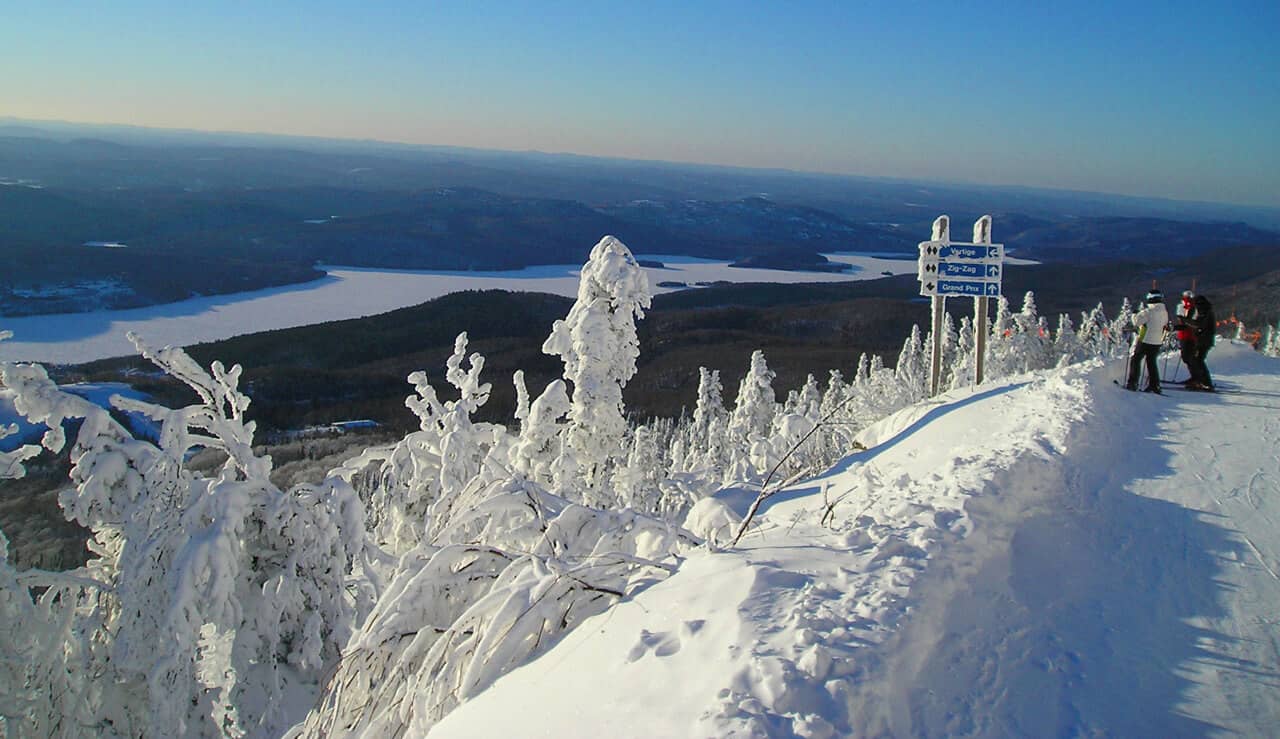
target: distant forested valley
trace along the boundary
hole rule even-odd
[[[1016,256],[1081,268],[1121,260],[1159,267],[1224,247],[1276,245],[1280,215],[1272,210],[1011,188],[924,184],[887,180],[656,163],[270,137],[219,136],[110,127],[0,124],[0,314],[9,316],[141,306],[313,280],[324,274],[318,265],[461,270],[506,270],[541,264],[579,264],[600,235],[615,234],[639,254],[678,254],[792,269],[828,269],[815,254],[850,251],[912,255],[937,215],[945,212],[962,224],[994,209],[996,236]]]
[[[564,317],[573,300],[555,295],[488,290],[459,292],[383,315],[245,335],[189,348],[190,354],[205,366],[215,360],[244,365],[251,416],[268,435],[340,420],[369,418],[399,433],[417,422],[404,406],[409,372],[438,373],[452,351],[457,333],[467,331],[472,349],[486,356],[484,378],[493,384],[491,401],[480,411],[483,419],[508,424],[516,403],[510,375],[521,368],[530,386],[541,387],[562,373],[560,362],[540,349],[554,321]],[[639,327],[641,350],[637,374],[625,388],[626,406],[635,419],[674,418],[691,411],[702,367],[718,370],[728,379],[742,375],[755,348],[763,350],[781,388],[800,387],[809,373],[824,381],[830,369],[852,372],[861,353],[893,359],[913,325],[929,326],[928,303],[917,298],[915,276],[905,275],[869,281],[841,283],[721,285],[657,296]],[[1280,295],[1280,248],[1258,247],[1217,250],[1154,269],[1146,262],[1120,261],[1097,265],[1046,264],[1008,267],[1003,285],[1014,307],[1031,290],[1042,315],[1081,315],[1100,303],[1113,314],[1124,299],[1141,295],[1155,278],[1171,292],[1195,281],[1212,296],[1223,318],[1233,314],[1251,326],[1276,324]],[[123,381],[171,405],[193,402],[183,384],[149,371],[149,363],[137,356],[55,369],[59,381]],[[952,300],[947,307],[957,319],[972,309],[969,300]],[[1249,278],[1260,270],[1271,275],[1268,281]]]

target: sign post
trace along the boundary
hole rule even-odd
[[[945,294],[933,294],[932,299],[932,340],[930,386],[930,397],[937,395],[940,390],[943,333],[942,329],[945,309]],[[932,230],[932,240],[936,242],[949,242],[949,216],[943,215],[935,220]]]
[[[988,298],[1000,297],[1003,271],[1003,245],[990,243],[991,217],[987,214],[974,223],[973,242],[951,242],[949,236],[949,217],[944,215],[935,219],[931,241],[919,243],[918,277],[921,284],[920,294],[932,297],[932,326],[933,336],[930,388],[931,396],[940,391],[941,367],[941,347],[945,296],[973,297],[975,303],[975,384],[981,383],[985,353]]]
[[[986,348],[989,300],[985,297],[975,298],[975,319],[974,323],[975,343],[974,385],[982,384],[984,371],[984,361]],[[973,243],[991,245],[991,215],[985,215],[974,224]],[[998,289],[995,296],[999,296]]]

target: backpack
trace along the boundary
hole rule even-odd
[[[1197,324],[1196,332],[1198,341],[1212,345],[1216,335],[1216,321],[1212,306],[1209,300],[1203,296],[1196,296],[1195,301]]]

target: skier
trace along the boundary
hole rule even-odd
[[[1137,339],[1129,365],[1129,373],[1125,387],[1129,390],[1136,390],[1141,367],[1145,360],[1148,378],[1145,392],[1161,393],[1157,362],[1157,354],[1164,343],[1169,319],[1162,292],[1154,288],[1145,295],[1146,306],[1135,314],[1131,320],[1137,332]]]
[[[1196,359],[1196,336],[1194,326],[1188,322],[1188,318],[1194,315],[1194,293],[1190,290],[1185,290],[1181,295],[1181,301],[1175,311],[1175,323],[1176,337],[1179,343],[1181,359],[1190,373],[1190,378],[1183,385],[1190,383],[1196,376],[1194,370]]]
[[[1216,320],[1211,303],[1205,296],[1199,295],[1194,297],[1194,307],[1192,313],[1184,321],[1195,331],[1193,363],[1188,360],[1188,366],[1191,376],[1186,387],[1193,390],[1213,391],[1214,387],[1205,360],[1207,354],[1213,346],[1216,338]]]

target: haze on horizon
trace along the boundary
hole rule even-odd
[[[1043,187],[1280,207],[1280,53],[1272,39],[1280,28],[1280,3],[1250,0],[1228,4],[1125,2],[1098,7],[982,2],[897,4],[830,2],[736,4],[717,0],[695,3],[412,3],[402,0],[350,5],[329,2],[171,4],[137,0],[105,5],[76,1],[11,8],[0,31],[7,64],[0,74],[0,116],[185,129],[304,135],[893,177]]]

